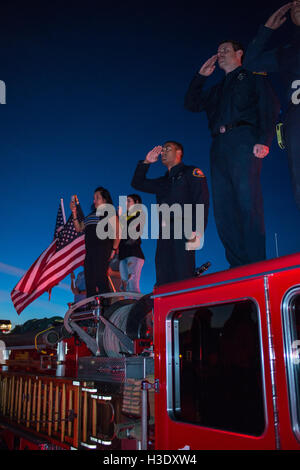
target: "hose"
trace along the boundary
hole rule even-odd
[[[127,352],[126,348],[122,345],[120,341],[108,326],[106,326],[103,335],[103,347],[108,357],[122,357],[122,352],[125,353]],[[109,321],[126,334],[126,328],[128,316],[133,304],[129,304],[119,308],[110,316]]]

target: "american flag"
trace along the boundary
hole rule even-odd
[[[54,239],[58,237],[58,233],[62,230],[65,224],[65,223],[62,210],[61,204],[60,203],[56,219],[56,223],[54,233]]]
[[[29,269],[15,287],[11,293],[11,297],[15,308],[19,315],[31,302],[56,285],[70,273],[84,263],[85,255],[85,238],[83,233],[76,233],[71,215],[65,225],[62,212],[60,205],[57,216],[53,242],[50,245],[39,257]]]

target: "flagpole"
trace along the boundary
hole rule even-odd
[[[113,289],[113,292],[116,292],[116,290],[112,281],[111,277],[108,275],[108,279],[112,289]]]
[[[64,225],[66,224],[66,218],[65,214],[63,198],[61,198],[60,201],[61,208],[62,212],[62,214]],[[49,300],[48,298],[49,302],[51,300],[52,288],[52,287],[47,291],[49,295]]]
[[[63,218],[64,224],[66,224],[66,218],[65,214],[64,205],[63,198],[61,198],[61,207]]]

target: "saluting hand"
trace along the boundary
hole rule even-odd
[[[203,64],[199,71],[199,74],[207,77],[211,75],[214,71],[216,67],[215,63],[216,63],[218,56],[219,55],[215,54]]]
[[[292,7],[293,3],[294,2],[291,2],[284,5],[273,13],[270,17],[265,24],[265,26],[273,30],[277,29],[285,22],[287,18],[285,15],[290,8]]]
[[[255,157],[263,159],[264,158],[269,154],[269,147],[261,144],[256,144],[253,149],[253,153]]]
[[[162,150],[162,146],[156,146],[149,152],[148,153],[144,161],[144,163],[148,163],[147,164],[153,163],[157,161],[160,154]]]

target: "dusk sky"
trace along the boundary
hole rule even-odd
[[[41,318],[64,314],[73,296],[69,289],[70,277],[53,289],[50,303],[45,293],[18,316],[10,299],[10,292],[24,273],[52,240],[60,197],[64,198],[67,217],[70,213],[69,204],[71,194],[77,194],[83,210],[87,214],[91,205],[94,189],[100,185],[108,188],[117,207],[119,196],[134,192],[130,183],[137,161],[144,158],[151,148],[168,140],[177,140],[183,144],[185,151],[184,162],[201,168],[206,175],[210,187],[209,152],[211,140],[205,114],[190,113],[183,108],[184,94],[193,75],[207,59],[215,53],[219,42],[229,38],[237,38],[246,46],[273,11],[284,3],[277,0],[260,2],[204,2],[177,1],[145,2],[53,1],[23,2],[1,1],[0,34],[0,78],[6,85],[6,105],[0,105],[1,133],[1,176],[0,193],[2,221],[0,265],[0,318],[21,324],[31,318]],[[279,149],[274,138],[270,154],[264,161],[262,174],[268,259],[276,257],[275,232],[278,237],[279,256],[300,251],[300,214],[293,199],[285,151]],[[229,268],[216,229],[211,201],[208,227],[206,231],[204,248],[197,253],[197,266],[209,260],[212,264],[209,273]],[[155,279],[155,241],[144,240],[142,244],[146,259],[141,278],[141,292],[151,293]],[[272,39],[270,46],[283,43],[290,38],[291,22],[289,18]],[[166,172],[161,163],[156,163],[150,170],[149,176],[157,176]],[[271,80],[279,96],[283,98],[278,77],[270,75]],[[144,204],[156,203],[154,196],[141,194]],[[210,79],[211,84],[224,76],[219,69]]]

